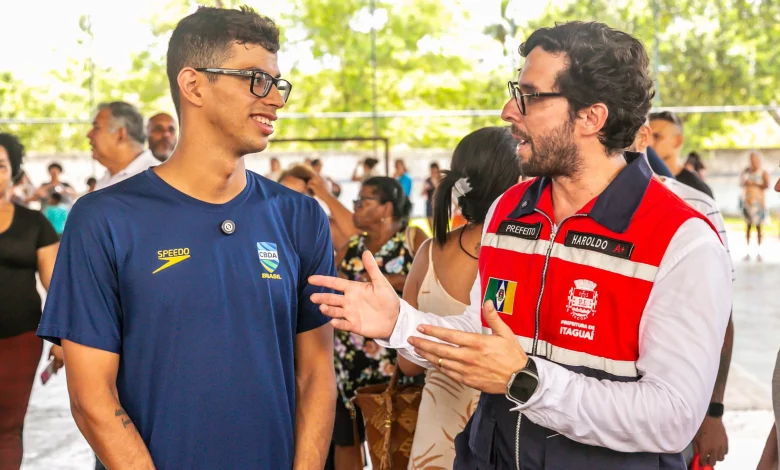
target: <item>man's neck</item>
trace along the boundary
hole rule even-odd
[[[113,176],[124,170],[144,151],[142,146],[129,148],[122,152],[116,160],[116,161],[105,165],[110,175]]]
[[[240,194],[246,186],[246,176],[244,158],[229,154],[224,148],[217,145],[209,145],[204,142],[195,142],[186,140],[183,134],[174,152],[168,160],[154,169],[157,175],[167,183],[176,189],[196,199],[215,204],[222,204],[228,202]]]
[[[595,197],[601,194],[604,190],[624,168],[627,164],[622,154],[617,154],[611,157],[584,158],[581,170],[576,174],[570,177],[561,177],[553,178],[552,185],[552,201],[555,223],[559,224],[564,220],[577,212]]]

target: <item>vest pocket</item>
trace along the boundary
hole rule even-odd
[[[483,412],[484,406],[478,406],[472,418],[472,425],[470,429],[468,444],[471,451],[478,462],[480,470],[491,470],[495,468],[494,436],[496,425],[495,419]]]

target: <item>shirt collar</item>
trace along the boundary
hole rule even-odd
[[[642,154],[633,152],[625,152],[624,156],[628,164],[596,199],[587,204],[584,208],[588,216],[603,226],[616,233],[623,233],[628,227],[645,194],[653,174],[647,160]],[[517,205],[507,217],[514,219],[527,215],[535,211],[538,207],[544,193],[549,192],[550,178],[542,177],[532,182]]]

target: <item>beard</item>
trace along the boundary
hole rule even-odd
[[[573,139],[574,121],[568,118],[563,124],[544,135],[533,137],[521,131],[514,125],[511,133],[527,142],[531,149],[531,154],[527,161],[521,160],[521,170],[523,175],[529,177],[570,177],[579,172],[582,166],[582,160],[578,149]]]

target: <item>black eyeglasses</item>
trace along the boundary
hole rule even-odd
[[[373,197],[358,197],[358,198],[352,201],[355,209],[359,209],[363,207],[363,202],[367,200],[371,200],[379,202],[380,200],[379,198]]]
[[[289,97],[292,86],[289,81],[282,79],[278,79],[265,72],[254,70],[246,70],[215,68],[195,68],[196,71],[219,74],[245,77],[250,78],[250,92],[254,95],[260,98],[266,97],[269,93],[274,84],[285,102],[286,103]]]
[[[517,105],[522,115],[526,115],[526,98],[560,97],[564,96],[562,93],[548,92],[522,93],[518,85],[518,82],[508,81],[508,87],[510,96],[515,99]]]

